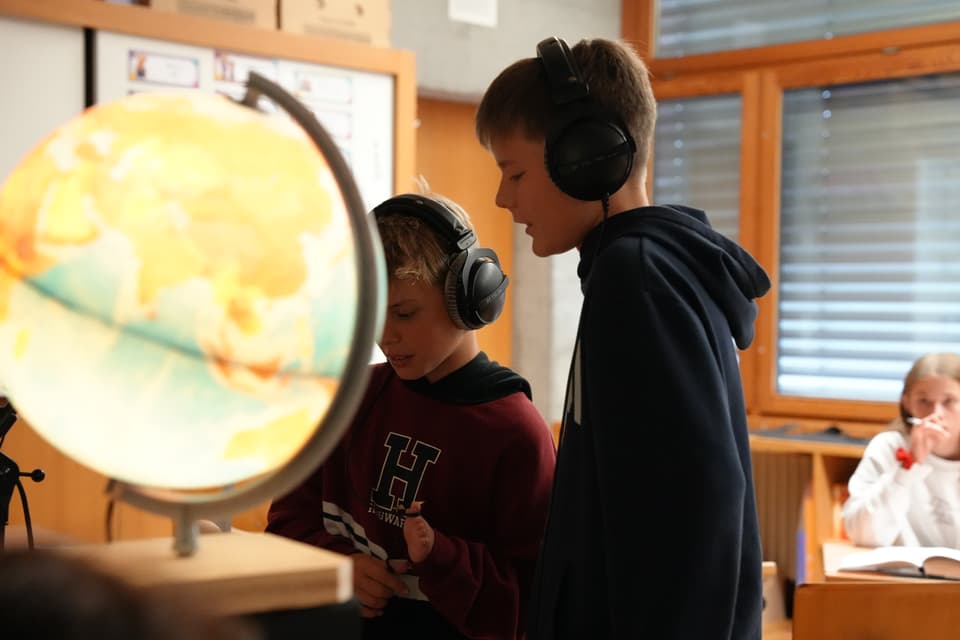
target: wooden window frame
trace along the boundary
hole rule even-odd
[[[740,179],[740,243],[766,267],[773,283],[770,292],[760,299],[755,342],[740,358],[747,409],[754,423],[769,424],[777,418],[828,421],[852,421],[885,424],[896,415],[897,398],[882,402],[789,396],[776,393],[780,213],[781,129],[784,92],[793,89],[911,77],[940,73],[960,72],[960,21],[837,37],[831,40],[809,41],[675,58],[653,59],[655,0],[623,0],[621,14],[623,39],[633,44],[648,63],[655,95],[660,100],[740,93],[742,101]]]
[[[723,72],[701,76],[691,76],[663,82],[654,79],[652,83],[657,100],[693,98],[738,94],[741,99],[741,123],[756,121],[759,115],[757,111],[760,99],[760,73],[755,71],[741,72]],[[758,131],[756,127],[742,126],[740,143],[739,230],[739,243],[749,250],[757,246],[759,227],[752,222],[759,218],[757,192],[749,186],[755,180],[745,180],[744,176],[756,176],[758,169],[757,151],[761,148],[756,137]],[[755,384],[750,383],[757,375],[757,349],[753,347],[741,353],[740,361],[747,411],[752,412],[756,411]],[[648,181],[653,179],[653,157],[648,162]],[[648,191],[652,194],[652,189],[648,186]]]

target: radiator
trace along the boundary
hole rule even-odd
[[[809,455],[753,452],[753,463],[754,481],[764,561],[775,561],[780,578],[795,581],[797,577],[797,535],[802,523],[803,495],[811,480],[811,460]]]

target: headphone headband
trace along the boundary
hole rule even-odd
[[[537,53],[543,64],[551,94],[554,104],[561,105],[586,98],[589,94],[589,87],[582,74],[566,42],[552,35],[537,44]]]
[[[375,217],[380,218],[392,215],[406,215],[422,220],[428,224],[448,242],[448,252],[453,253],[465,250],[476,243],[476,233],[468,227],[442,203],[432,198],[413,194],[402,194],[388,199],[375,207],[373,211]]]

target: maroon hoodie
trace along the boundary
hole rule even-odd
[[[405,581],[412,590],[409,598],[395,597],[380,617],[366,622],[365,637],[456,637],[501,639],[522,637],[531,582],[548,509],[556,453],[549,429],[529,398],[529,385],[524,379],[481,354],[462,368],[431,385],[425,379],[405,383],[385,364],[374,366],[365,398],[350,430],[324,464],[302,485],[270,506],[267,531],[347,554],[361,552],[382,559],[406,559],[402,507],[421,500],[423,516],[436,532],[436,542],[428,559],[413,566]]]

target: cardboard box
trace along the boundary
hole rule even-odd
[[[226,21],[273,30],[277,28],[277,0],[150,0],[149,5],[155,9],[175,12],[192,16],[219,19]]]
[[[279,0],[279,22],[281,30],[295,33],[351,40],[356,42],[378,47],[390,47],[390,0]]]

